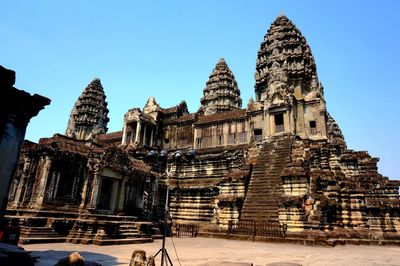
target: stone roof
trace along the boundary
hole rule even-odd
[[[175,122],[181,122],[194,121],[196,118],[195,114],[187,114],[182,116],[178,118],[177,118]]]
[[[219,113],[214,114],[205,116],[199,116],[197,121],[196,124],[202,124],[219,122],[231,120],[236,120],[242,117],[246,117],[246,110],[244,109],[235,109],[235,110]]]
[[[96,138],[96,139],[105,140],[109,140],[118,138],[122,138],[122,131],[117,131],[115,132],[103,134],[98,135]]]
[[[77,154],[81,155],[86,156],[89,154],[92,149],[92,148],[87,145],[85,141],[78,140],[59,134],[55,134],[53,137],[49,138],[41,138],[39,141],[39,145],[45,145],[53,147],[57,147],[59,149],[63,151]]]

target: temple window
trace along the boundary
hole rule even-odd
[[[255,141],[258,141],[262,140],[262,129],[254,129],[254,137]]]
[[[284,122],[283,113],[279,113],[274,115],[275,121],[275,131],[276,133],[281,132],[285,131],[284,130]]]
[[[223,126],[222,124],[218,124],[220,125],[217,125],[216,129],[217,141],[217,146],[223,146],[224,144]]]
[[[229,126],[228,133],[228,137],[227,142],[228,140],[228,145],[232,145],[236,143],[236,123],[232,122],[231,122]]]
[[[310,129],[310,133],[313,135],[317,134],[316,122],[315,120],[313,121],[309,121]]]
[[[241,121],[239,124],[238,128],[239,134],[238,132],[239,143],[247,143],[247,132],[245,130],[245,121]]]
[[[236,140],[236,138],[235,133],[232,133],[228,135],[228,145],[232,145],[235,144]]]
[[[197,148],[202,148],[202,138],[200,137],[196,139],[196,144]]]
[[[164,140],[164,146],[165,148],[169,148],[169,140],[170,139],[166,138]]]
[[[220,146],[224,145],[224,142],[223,135],[219,135],[218,142],[218,146]]]

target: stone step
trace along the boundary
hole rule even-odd
[[[93,244],[104,245],[126,244],[136,244],[153,242],[153,239],[151,238],[130,238],[128,239],[111,239],[95,240],[94,239]]]
[[[270,142],[263,143],[259,148],[259,152],[257,156],[245,201],[242,209],[241,218],[252,219],[263,218],[278,220],[279,209],[277,201],[282,194],[281,174],[287,163],[290,155],[292,139],[285,137],[275,137],[277,138],[272,138]]]
[[[30,237],[28,238],[20,237],[19,242],[21,244],[28,244],[47,243],[60,243],[65,242],[67,237],[66,236],[64,237]]]

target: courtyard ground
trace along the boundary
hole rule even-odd
[[[353,266],[360,265],[400,265],[400,246],[361,246],[351,245],[331,247],[295,245],[291,244],[271,243],[205,238],[167,238],[166,247],[174,265],[200,265],[204,266],[229,265],[243,266],[248,265],[279,265],[283,266],[308,265],[349,265]],[[86,260],[95,261],[104,265],[129,265],[131,254],[136,249],[146,250],[147,255],[153,255],[161,248],[162,240],[157,240],[152,243],[140,244],[104,246],[86,245],[81,245],[66,243],[38,244],[31,244],[22,246],[28,251],[32,251],[32,255],[40,257],[37,262],[37,266],[53,265],[60,259],[75,251],[79,252]],[[160,265],[159,256],[156,265]],[[175,254],[174,244],[176,249]]]

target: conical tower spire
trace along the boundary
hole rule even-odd
[[[255,89],[257,101],[273,101],[274,94],[278,94],[277,97],[285,98],[289,94],[294,92],[294,88],[300,86],[302,93],[306,94],[310,91],[319,89],[315,62],[311,50],[304,37],[294,24],[284,15],[281,13],[271,25],[260,46],[257,57],[255,78],[256,82]]]
[[[205,115],[232,110],[232,109],[241,108],[242,101],[240,95],[240,91],[234,76],[232,72],[223,58],[221,58],[210,75],[205,88],[203,91],[204,95],[201,100],[201,106],[199,110],[199,114],[203,114]]]
[[[107,124],[109,120],[106,97],[99,78],[95,78],[83,91],[76,102],[71,112],[66,132],[66,135],[77,139],[88,140],[93,139],[96,135],[106,133],[108,129]]]

